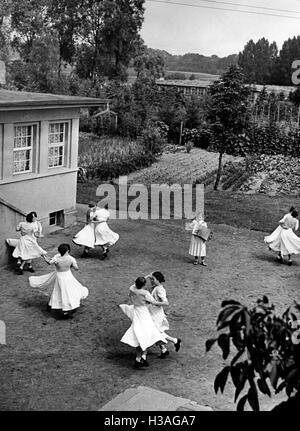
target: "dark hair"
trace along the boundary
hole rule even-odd
[[[94,208],[96,205],[96,203],[94,202],[89,202],[88,207],[90,208]]]
[[[295,207],[292,206],[289,211],[291,214],[295,209]]]
[[[291,213],[292,217],[296,218],[298,216],[298,212],[294,209]]]
[[[58,251],[61,255],[61,256],[65,255],[66,252],[70,252],[71,250],[70,245],[65,243],[58,245]]]
[[[33,216],[37,217],[37,213],[34,211],[31,212],[26,215],[26,221],[30,223],[33,221]]]
[[[141,289],[146,283],[146,279],[143,277],[138,277],[135,281],[135,285],[137,289]]]
[[[108,204],[105,204],[104,207],[104,209],[108,210]]]
[[[156,278],[160,283],[165,282],[165,280],[164,275],[160,272],[154,272],[153,271],[152,276]]]

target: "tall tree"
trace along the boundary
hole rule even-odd
[[[11,0],[0,0],[0,59],[6,63],[9,59],[10,47],[10,39],[11,31],[9,19],[11,10]]]
[[[135,55],[141,47],[142,41],[139,34],[143,21],[144,7],[144,0],[104,0],[100,1],[88,0],[83,0],[84,7],[81,12],[81,25],[80,38],[85,45],[91,47],[93,52],[92,74],[106,75],[110,78],[125,78],[126,74],[126,70],[130,61]]]
[[[263,85],[272,83],[272,74],[277,56],[278,52],[276,42],[269,43],[268,39],[262,38],[255,43],[251,39],[245,46],[243,52],[239,52],[238,64],[241,68],[244,74],[247,83],[254,83]]]
[[[244,84],[244,77],[239,67],[233,65],[227,72],[223,74],[220,80],[214,82],[209,89],[208,116],[211,126],[215,143],[219,153],[219,161],[217,174],[214,189],[217,190],[220,179],[222,168],[222,157],[224,153],[230,149],[234,140],[238,134],[242,133],[247,123],[248,117],[248,99],[250,91]]]
[[[278,58],[274,72],[274,79],[278,85],[292,85],[291,77],[292,75],[292,64],[294,60],[300,60],[300,36],[296,37],[290,38],[284,42]]]
[[[164,76],[165,70],[165,62],[163,57],[159,54],[149,50],[145,47],[140,55],[136,56],[134,60],[134,67],[137,73],[137,78],[148,78],[155,81],[157,79]]]

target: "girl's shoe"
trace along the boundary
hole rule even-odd
[[[197,261],[196,259],[193,263],[194,265],[198,265],[199,263],[198,259]]]
[[[31,266],[27,268],[28,271],[32,273],[36,272],[35,271],[32,266]]]
[[[145,367],[149,367],[149,364],[147,360],[142,358],[141,361],[142,366]]]
[[[283,263],[283,258],[281,256],[277,256],[277,261],[278,259],[279,263]]]
[[[144,366],[142,362],[143,361],[139,361],[135,360],[135,362],[133,366],[134,368],[139,369],[143,367]]]
[[[177,340],[177,343],[174,344],[175,350],[177,352],[178,352],[181,346],[181,341],[182,341],[179,337]]]
[[[101,255],[101,260],[104,260],[107,256],[107,251],[103,252],[102,257]]]
[[[293,265],[292,264],[292,260],[290,258],[287,263],[288,263],[289,266]]]
[[[51,307],[48,303],[47,305],[46,309],[49,313],[52,309]]]
[[[169,355],[169,351],[167,349],[165,352],[161,352],[161,353],[159,357],[160,359],[164,359],[165,358]]]
[[[207,266],[207,264],[204,259],[201,263],[203,266]]]

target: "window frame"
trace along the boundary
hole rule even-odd
[[[17,123],[13,124],[13,129],[14,133],[13,138],[13,145],[12,172],[13,176],[18,175],[24,175],[29,174],[34,172],[34,155],[37,149],[37,144],[39,133],[38,126],[38,122],[29,122],[27,123]],[[30,156],[29,161],[30,165],[30,169],[21,171],[15,171],[15,163],[16,163],[14,155],[19,152],[24,151],[28,151],[26,150],[30,150]],[[31,127],[31,135],[26,135],[22,136],[21,134],[20,138],[26,138],[31,137],[31,146],[21,147],[15,147],[15,140],[19,137],[16,134],[16,128]]]
[[[49,121],[48,126],[48,141],[47,168],[50,169],[54,169],[66,167],[67,163],[67,155],[69,146],[70,136],[70,128],[71,120],[56,120],[52,121]],[[50,143],[50,135],[53,135],[54,133],[50,133],[50,127],[54,124],[59,124],[59,125],[63,124],[64,126],[63,134],[64,138],[64,142],[62,143]],[[62,155],[58,155],[50,156],[50,148],[62,148]],[[62,164],[50,166],[49,162],[51,158],[52,162],[55,158],[60,158],[61,156]],[[56,133],[57,134],[60,134],[61,132]]]

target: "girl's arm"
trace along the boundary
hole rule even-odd
[[[71,266],[77,271],[79,271],[79,268],[75,259],[73,257],[73,261]]]

